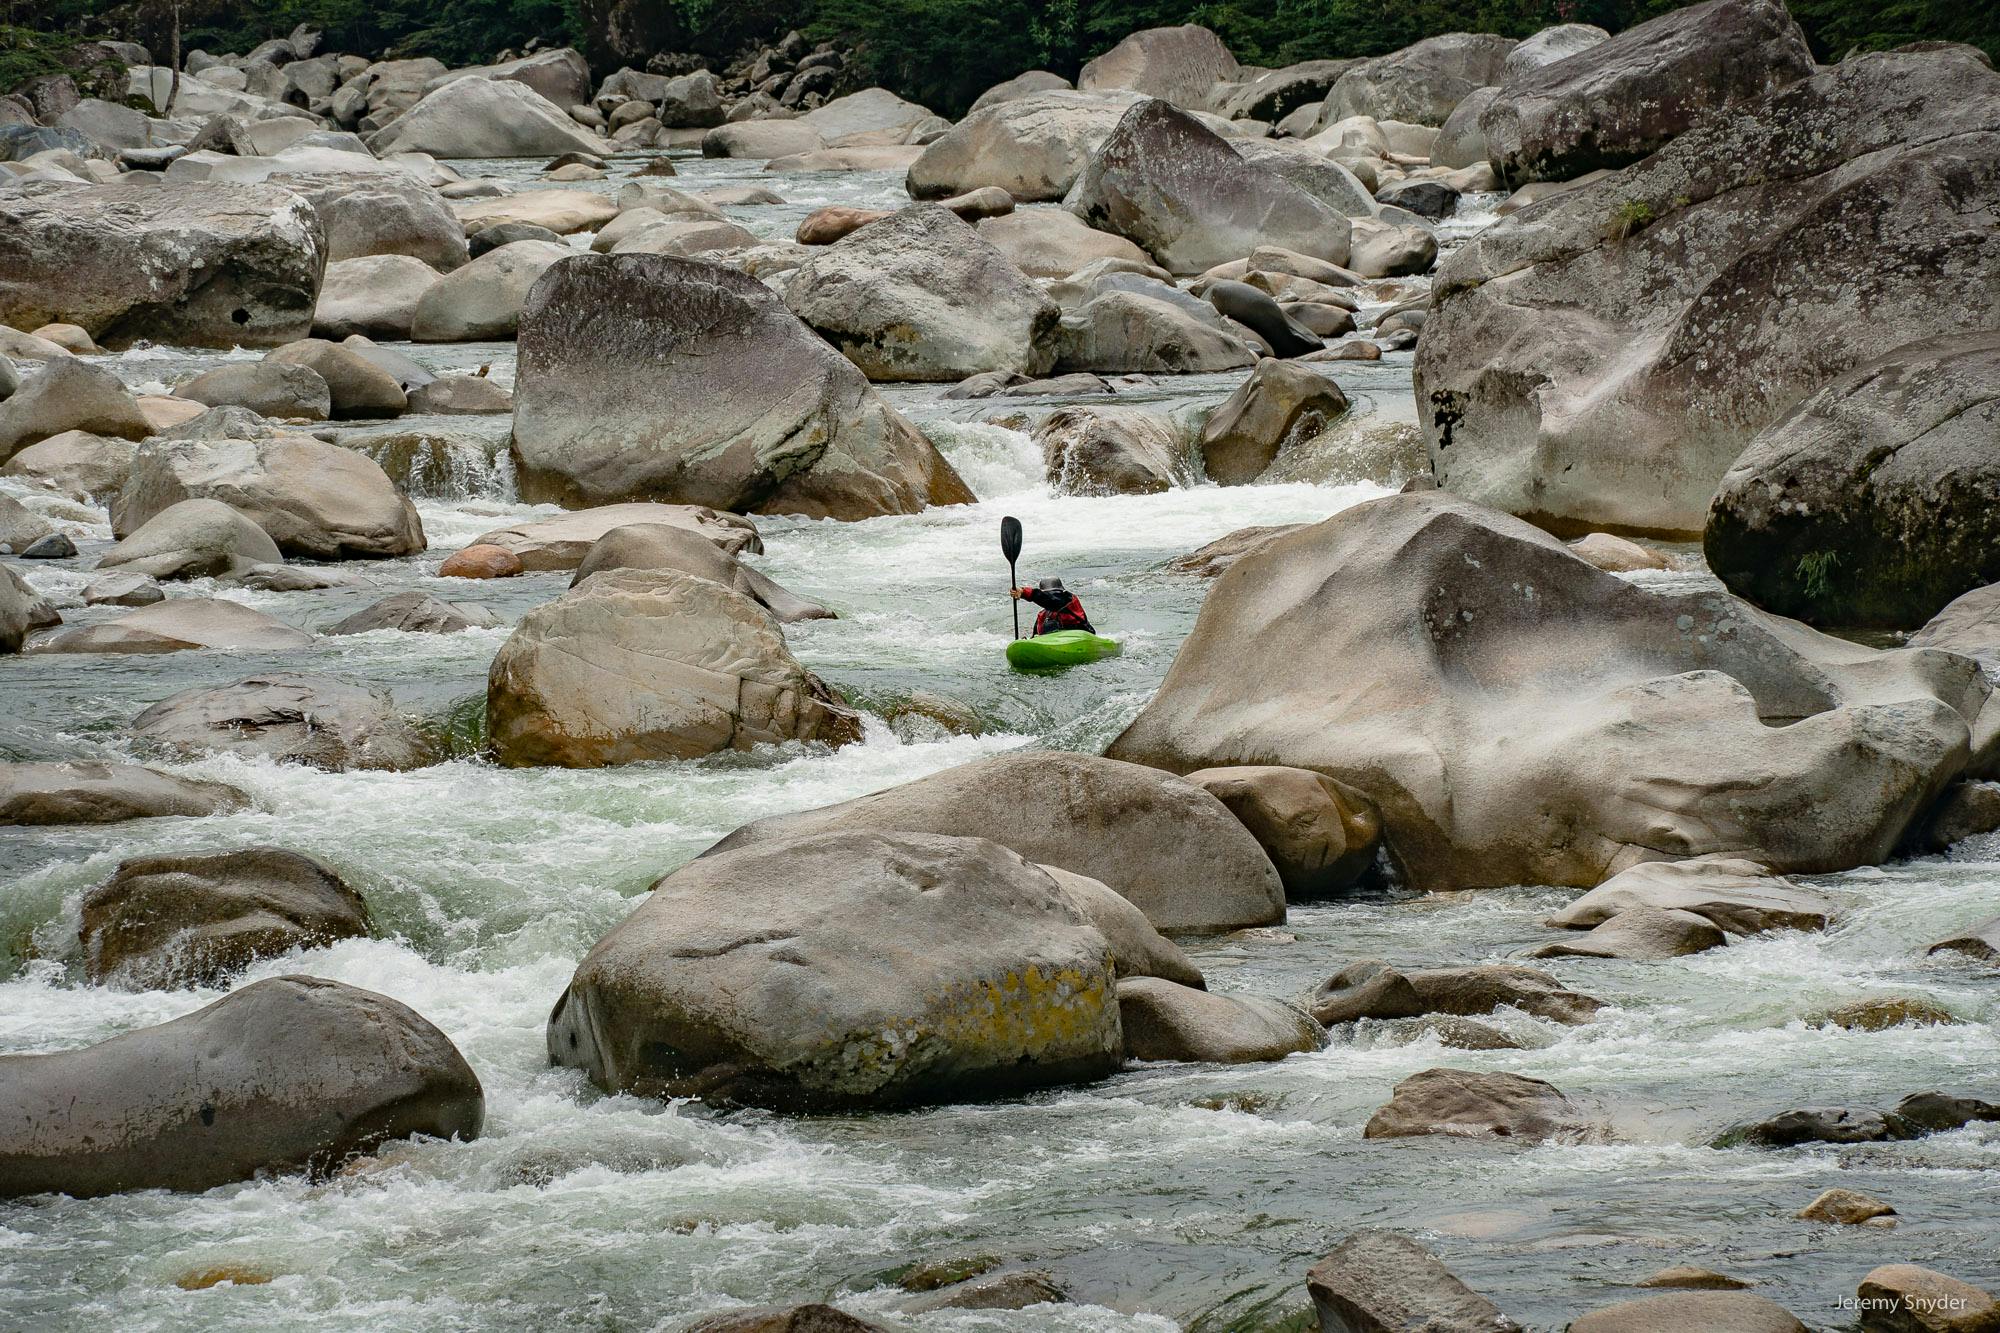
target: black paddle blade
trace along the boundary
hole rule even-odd
[[[1011,516],[1002,518],[1000,533],[1001,546],[1004,556],[1011,564],[1017,560],[1021,551],[1023,542],[1023,530],[1019,520]]]

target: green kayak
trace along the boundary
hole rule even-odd
[[[1006,652],[1010,665],[1022,669],[1041,669],[1058,668],[1087,663],[1119,654],[1122,648],[1117,641],[1082,630],[1060,630],[1043,635],[1015,640],[1009,643]]]

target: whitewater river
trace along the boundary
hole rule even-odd
[[[1627,1284],[1668,1264],[1695,1263],[1749,1278],[1815,1328],[1852,1327],[1837,1304],[1876,1263],[1917,1261],[1991,1288],[1999,1285],[2000,1125],[1892,1145],[1770,1152],[1703,1146],[1730,1122],[1799,1105],[1887,1106],[1915,1090],[2000,1093],[1993,970],[1924,958],[1923,946],[1994,914],[2000,839],[1964,843],[1950,856],[1812,880],[1843,907],[1828,933],[1772,936],[1674,962],[1556,961],[1549,970],[1612,1005],[1583,1028],[1500,1014],[1525,1051],[1464,1052],[1390,1022],[1337,1034],[1328,1049],[1265,1066],[1139,1066],[1099,1085],[997,1104],[831,1119],[788,1119],[601,1095],[545,1059],[543,1021],[578,959],[659,877],[747,819],[839,800],[1017,746],[1099,751],[1142,706],[1193,623],[1208,584],[1162,568],[1168,559],[1240,526],[1319,519],[1394,488],[1411,466],[1410,355],[1330,368],[1356,405],[1348,427],[1295,464],[1284,484],[1097,499],[1052,497],[1026,435],[985,418],[1050,402],[942,402],[935,387],[889,391],[965,474],[980,504],[852,524],[761,518],[767,573],[842,617],[787,628],[797,655],[873,715],[865,742],[834,752],[793,748],[598,771],[501,771],[468,756],[411,774],[332,774],[220,758],[170,767],[248,790],[255,810],[230,817],[4,832],[0,862],[0,1051],[64,1050],[188,1013],[222,992],[131,993],[82,985],[75,965],[78,898],[132,854],[275,843],[325,858],[368,897],[380,937],[269,962],[237,982],[301,970],[394,995],[448,1032],[485,1083],[489,1121],[478,1142],[401,1145],[326,1183],[293,1176],[207,1192],[0,1204],[0,1328],[643,1330],[735,1304],[825,1299],[922,1330],[1267,1330],[1307,1328],[1304,1270],[1354,1227],[1407,1228],[1516,1318],[1538,1329],[1634,1293]],[[0,660],[0,752],[11,759],[131,755],[122,729],[144,706],[180,690],[284,668],[376,683],[471,742],[500,628],[446,637],[379,632],[276,655],[60,656]],[[1296,906],[1286,927],[1186,942],[1218,991],[1291,996],[1359,957],[1445,965],[1506,960],[1549,938],[1539,921],[1576,891],[1524,888]],[[194,585],[315,629],[402,587],[489,605],[507,623],[561,591],[566,574],[478,584],[433,577],[446,553],[524,514],[498,464],[506,418],[398,422],[438,433],[419,501],[432,549],[413,559],[355,566],[374,586],[282,596]],[[1521,1149],[1433,1139],[1364,1143],[1361,1128],[1400,1078],[1438,1064],[1534,1074],[1603,1109],[1614,1141]],[[1011,618],[995,530],[1009,512],[1027,527],[1023,577],[1062,574],[1127,654],[1056,679],[1011,676],[1001,664]],[[915,1261],[974,1256],[1033,1261],[1071,1291],[1073,1305],[900,1317],[895,1275]],[[895,176],[763,177],[751,164],[682,162],[684,188],[769,183],[792,202],[730,214],[771,236],[823,201],[894,205]],[[116,614],[78,608],[84,568],[110,541],[102,512],[26,497],[78,539],[82,560],[22,568],[78,624]],[[1961,1022],[1867,1034],[1811,1025],[1812,1016],[1856,998],[1916,994],[1935,998]],[[1897,1229],[1815,1227],[1791,1214],[1835,1183],[1881,1195],[1899,1210]],[[984,721],[977,737],[890,726],[880,716],[917,690],[956,699]],[[159,389],[220,358],[147,348],[111,360],[132,385]],[[1220,401],[1234,377],[1197,377],[1123,399],[1194,414]],[[431,367],[512,373],[511,345],[403,348]],[[184,1291],[180,1279],[219,1267],[270,1280]],[[1703,577],[1690,550],[1673,576]]]

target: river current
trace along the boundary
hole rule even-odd
[[[804,1120],[602,1095],[545,1060],[543,1022],[579,958],[661,876],[750,818],[823,805],[1017,746],[1099,751],[1145,703],[1192,625],[1208,585],[1165,562],[1239,526],[1318,520],[1398,486],[1413,465],[1409,353],[1328,368],[1355,403],[1347,422],[1271,484],[1099,499],[1053,496],[1028,436],[994,416],[1049,408],[1050,400],[943,401],[935,385],[886,390],[967,477],[980,503],[854,524],[760,518],[766,573],[841,616],[786,629],[797,656],[871,715],[865,742],[836,751],[794,747],[597,771],[501,770],[467,756],[415,772],[334,774],[219,757],[166,767],[244,788],[255,808],[220,818],[6,831],[0,839],[0,1052],[65,1050],[193,1011],[222,990],[135,993],[82,983],[75,940],[79,898],[129,855],[274,843],[326,858],[369,900],[378,936],[268,962],[235,981],[306,971],[395,996],[449,1033],[485,1083],[489,1122],[477,1142],[400,1144],[326,1182],[290,1176],[185,1195],[151,1192],[87,1201],[52,1196],[0,1205],[0,1328],[643,1331],[735,1304],[835,1299],[846,1309],[921,1330],[1272,1330],[1310,1327],[1304,1271],[1355,1227],[1408,1229],[1516,1319],[1540,1329],[1632,1294],[1628,1284],[1671,1263],[1699,1264],[1749,1279],[1816,1329],[1853,1326],[1837,1302],[1877,1263],[1920,1262],[1989,1288],[2000,1285],[2000,1124],[1899,1144],[1772,1151],[1706,1147],[1730,1123],[1800,1105],[1885,1106],[1925,1088],[1993,1096],[2000,1067],[2000,1008],[1991,967],[1924,957],[1924,946],[1994,915],[2000,838],[1973,839],[1942,856],[1809,880],[1843,909],[1830,931],[1771,935],[1668,963],[1561,960],[1539,965],[1612,1006],[1574,1029],[1505,1011],[1494,1020],[1527,1050],[1462,1052],[1401,1023],[1364,1023],[1317,1053],[1251,1066],[1136,1065],[1101,1084],[1002,1103]],[[322,640],[296,653],[14,657],[0,663],[0,758],[134,757],[123,727],[161,697],[269,669],[307,670],[385,686],[407,707],[470,739],[502,628],[439,636],[383,632]],[[1184,942],[1218,991],[1288,997],[1360,957],[1428,965],[1504,961],[1549,938],[1539,921],[1577,891],[1524,887],[1295,906],[1286,926]],[[489,606],[507,625],[563,589],[566,573],[479,584],[434,577],[442,558],[480,533],[539,512],[512,497],[502,418],[404,418],[438,437],[416,489],[432,549],[412,559],[351,564],[372,586],[285,595],[192,585],[315,629],[404,587]],[[1599,1108],[1616,1130],[1610,1142],[1513,1148],[1437,1138],[1364,1143],[1360,1129],[1400,1078],[1439,1064],[1540,1076]],[[1055,679],[1011,675],[1000,657],[1012,623],[996,529],[1003,513],[1025,523],[1024,578],[1060,573],[1126,655]],[[1027,1311],[902,1315],[895,1277],[914,1261],[975,1257],[1027,1262],[1053,1273],[1074,1301]],[[790,202],[725,211],[762,235],[782,236],[823,202],[895,207],[903,198],[895,174],[763,175],[757,163],[679,159],[681,188],[765,184]],[[111,541],[104,513],[0,485],[63,525],[85,559],[17,567],[77,624],[117,614],[79,606],[86,566]],[[1860,1033],[1810,1022],[1836,1004],[1883,995],[1927,995],[1958,1023]],[[1895,1229],[1815,1226],[1791,1215],[1832,1184],[1879,1194],[1899,1210]],[[135,388],[159,390],[229,355],[149,347],[106,359]],[[1195,415],[1221,400],[1239,376],[1171,378],[1115,400]],[[976,737],[883,718],[917,690],[949,697],[982,719]],[[431,368],[514,370],[511,344],[398,347]],[[1676,572],[1648,579],[1705,579],[1697,551],[1675,548]],[[464,172],[533,179],[522,164],[460,163]],[[180,1283],[210,1269],[247,1279],[190,1291]]]

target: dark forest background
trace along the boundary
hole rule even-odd
[[[1433,34],[1477,30],[1521,37],[1557,22],[1588,22],[1616,31],[1676,7],[1674,0],[864,0],[121,0],[0,0],[0,73],[64,37],[113,36],[142,40],[161,33],[179,7],[185,48],[237,53],[303,22],[326,32],[325,49],[366,54],[431,55],[454,65],[480,62],[537,36],[582,47],[605,74],[616,65],[605,35],[612,28],[643,29],[660,50],[699,53],[718,69],[747,48],[793,29],[858,48],[868,79],[947,114],[958,114],[984,88],[1030,68],[1044,68],[1072,78],[1081,64],[1136,28],[1194,22],[1214,29],[1245,64],[1275,66],[1304,60],[1382,54]],[[1990,0],[1793,0],[1791,7],[1821,60],[1923,40],[1967,41],[2000,56],[2000,5]]]

